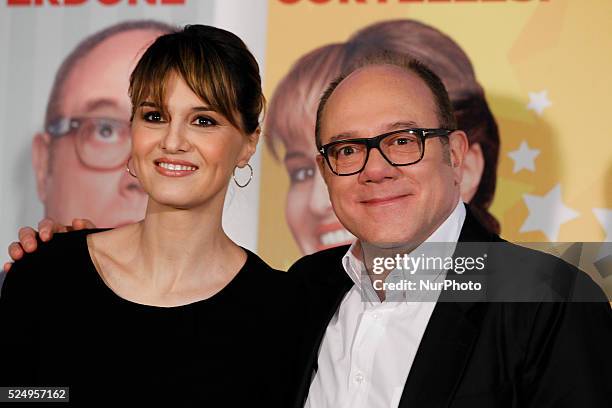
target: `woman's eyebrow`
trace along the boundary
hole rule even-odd
[[[189,109],[193,112],[216,112],[215,110],[207,106],[194,106]],[[146,107],[159,108],[159,107],[156,103],[149,101],[144,101],[139,104],[139,107]]]
[[[195,106],[197,107],[192,107],[191,110],[195,112],[196,111],[216,112],[216,111],[207,106]]]

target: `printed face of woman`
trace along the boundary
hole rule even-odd
[[[333,210],[330,202],[328,192],[322,177],[317,168],[316,159],[317,153],[314,138],[315,119],[309,116],[303,118],[303,126],[293,129],[296,134],[288,135],[291,142],[285,146],[286,152],[284,163],[290,179],[290,187],[287,195],[286,206],[286,218],[293,235],[303,254],[310,254],[328,248],[351,243],[354,238],[340,223]]]
[[[244,167],[255,150],[258,134],[247,135],[235,126],[223,115],[213,110],[194,93],[180,76],[174,74],[169,76],[166,92],[165,111],[150,100],[146,100],[137,107],[132,123],[133,143],[131,164],[144,189],[154,201],[161,205],[181,209],[188,209],[199,206],[212,204],[215,208],[222,209],[225,193],[231,176],[235,166]]]

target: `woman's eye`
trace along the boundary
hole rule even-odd
[[[152,111],[150,112],[145,112],[143,115],[143,119],[148,122],[161,122],[163,119],[161,113],[156,111]]]
[[[311,167],[302,167],[304,168],[299,168],[290,172],[290,178],[292,183],[296,183],[303,182],[313,177],[315,173],[315,169]]]
[[[194,120],[193,124],[198,125],[196,126],[206,127],[213,126],[217,124],[215,121],[210,118],[203,116],[199,116]]]

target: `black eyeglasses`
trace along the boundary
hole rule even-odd
[[[125,166],[131,152],[131,131],[129,122],[112,118],[98,117],[76,117],[71,118],[61,117],[50,124],[46,130],[52,137],[57,138],[71,134],[75,135],[75,147],[78,158],[85,166],[97,170],[109,170]]]
[[[391,166],[405,166],[414,164],[423,159],[425,147],[425,139],[433,137],[447,137],[453,130],[439,128],[435,129],[415,128],[407,128],[386,133],[370,138],[360,138],[335,141],[324,145],[319,148],[319,152],[325,159],[331,171],[338,176],[347,176],[359,173],[365,168],[371,148],[376,148]]]

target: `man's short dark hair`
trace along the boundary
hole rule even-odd
[[[135,20],[123,22],[110,26],[87,37],[82,40],[69,55],[65,58],[57,72],[54,81],[47,105],[45,117],[45,130],[52,121],[56,120],[59,115],[60,107],[62,103],[62,93],[64,84],[78,61],[85,57],[98,45],[107,39],[115,35],[125,32],[136,30],[143,30],[160,31],[164,33],[175,32],[177,28],[169,24],[152,20]]]
[[[415,59],[403,54],[387,51],[381,51],[373,54],[362,59],[355,64],[341,75],[331,82],[322,95],[317,111],[315,130],[315,139],[317,147],[321,148],[321,138],[320,131],[322,118],[327,102],[339,84],[352,73],[361,68],[372,66],[390,65],[398,67],[415,74],[422,79],[432,93],[437,109],[437,114],[439,122],[439,127],[447,129],[455,130],[457,126],[451,103],[447,91],[439,77],[430,69],[424,64]],[[446,138],[439,138],[445,143],[447,142]]]

